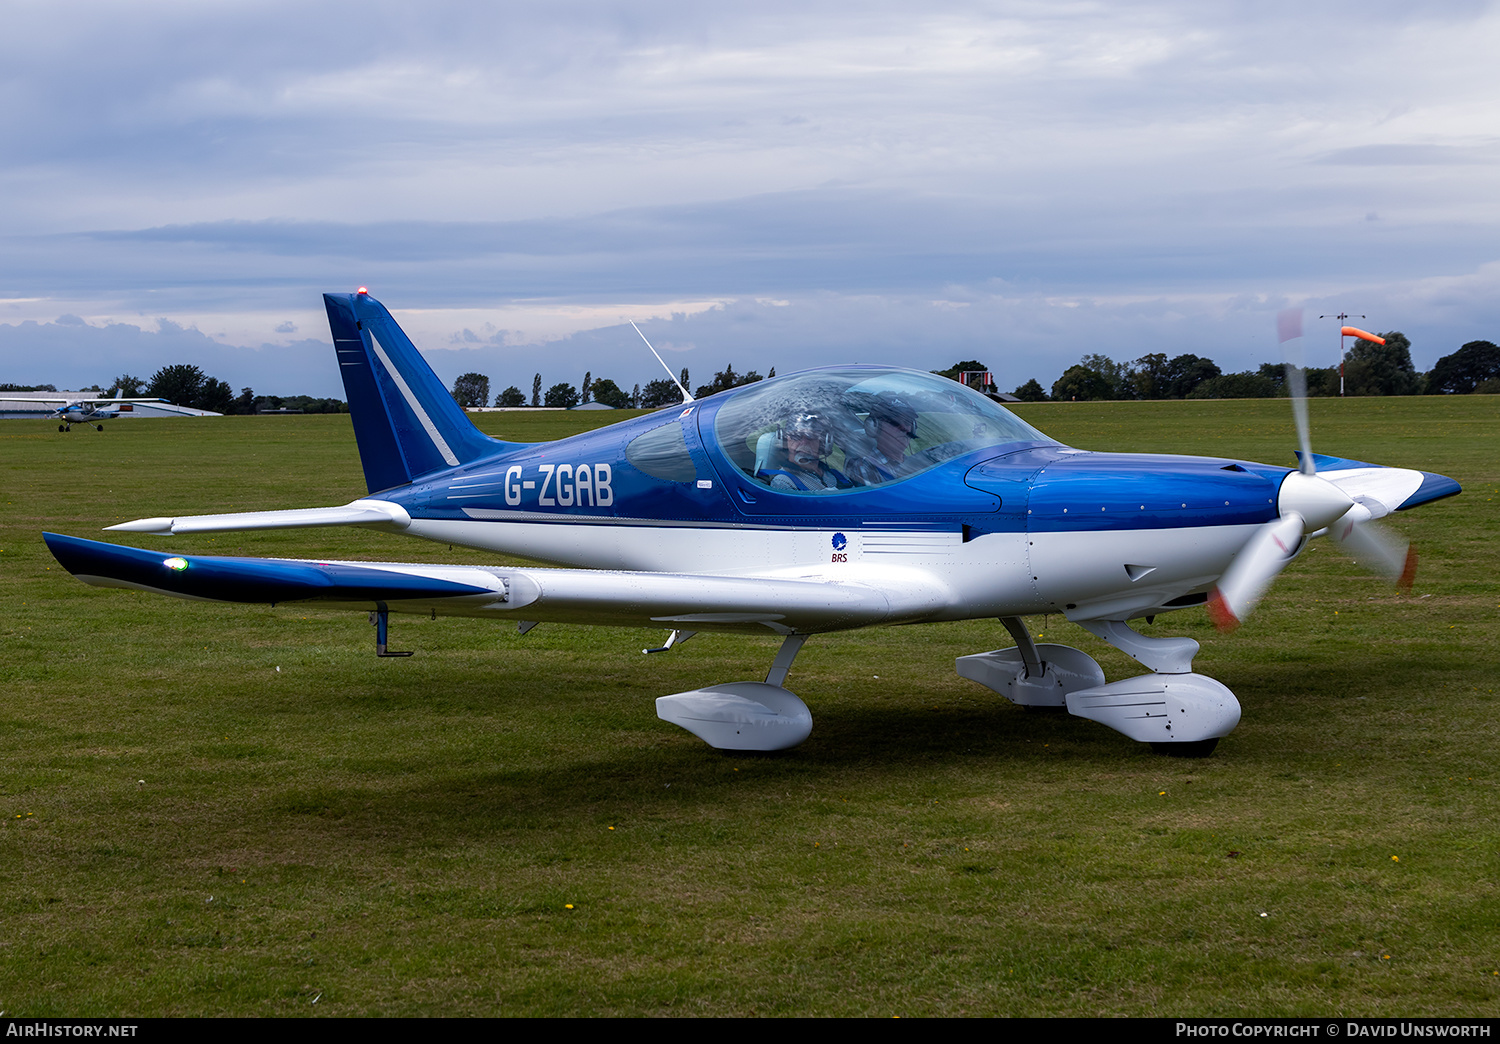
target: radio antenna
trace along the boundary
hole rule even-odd
[[[690,403],[696,401],[687,389],[667,365],[659,354],[633,320],[627,320],[633,328],[645,343],[657,360],[667,372],[669,377],[682,393],[684,403]]]

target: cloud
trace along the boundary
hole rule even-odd
[[[1465,146],[1426,144],[1372,144],[1352,147],[1335,151],[1315,162],[1336,165],[1363,166],[1444,166],[1462,164],[1484,164],[1493,166],[1498,158],[1493,145]]]
[[[1002,3],[518,3],[109,4],[17,7],[0,49],[0,359],[6,370],[77,367],[81,378],[39,374],[29,380],[94,383],[110,352],[163,364],[190,350],[223,379],[278,393],[338,394],[336,371],[270,347],[303,329],[303,355],[322,358],[320,292],[370,285],[439,359],[493,360],[494,372],[538,368],[654,378],[653,362],[618,325],[629,314],[698,369],[876,358],[934,368],[971,356],[1025,379],[1096,349],[1124,358],[1176,345],[1236,367],[1261,357],[1263,313],[1277,302],[1308,300],[1390,317],[1418,346],[1495,336],[1485,274],[1497,259],[1500,88],[1487,57],[1500,45],[1500,13],[1485,3],[1188,4]]]

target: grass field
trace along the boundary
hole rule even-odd
[[[128,422],[62,435],[41,422],[2,421],[0,798],[0,1009],[7,1015],[990,1015],[1494,1015],[1500,1008],[1500,703],[1500,396],[1312,402],[1314,445],[1320,452],[1440,471],[1462,481],[1466,493],[1394,519],[1424,555],[1410,598],[1368,580],[1321,540],[1294,563],[1240,632],[1220,638],[1200,608],[1159,618],[1150,633],[1191,635],[1204,645],[1195,667],[1237,692],[1245,718],[1208,761],[1168,760],[1100,725],[1068,716],[1028,714],[953,673],[954,656],[1011,644],[995,621],[862,632],[810,640],[788,681],[816,716],[811,740],[780,757],[724,756],[654,716],[653,697],[715,681],[761,677],[775,640],[703,634],[669,655],[639,655],[664,634],[543,625],[524,637],[490,622],[396,618],[391,643],[414,657],[377,661],[364,615],[195,603],[79,585],[45,553],[42,529],[92,537],[113,521],[150,515],[340,504],[364,492],[349,418],[321,416]],[[1289,463],[1294,440],[1285,401],[1034,405],[1020,411],[1049,434],[1084,448],[1199,453]],[[483,555],[354,529],[134,541],[186,552],[473,562]],[[608,414],[483,414],[485,430],[523,440],[556,437]],[[1055,616],[1032,628],[1096,656],[1112,680],[1141,672],[1123,656]]]

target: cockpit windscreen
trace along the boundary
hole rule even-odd
[[[1018,443],[1049,443],[1053,441],[980,393],[947,378],[916,371],[852,368],[808,371],[738,389],[718,413],[714,433],[723,451],[738,468],[757,482],[787,493],[820,493],[849,491],[903,481],[972,450]]]

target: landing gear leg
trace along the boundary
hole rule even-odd
[[[1027,709],[1064,709],[1068,693],[1104,684],[1106,677],[1096,661],[1081,651],[1067,646],[1035,643],[1021,618],[1009,617],[1000,620],[1017,643],[1015,647],[956,658],[955,666],[959,674],[997,692]]]
[[[806,640],[807,634],[792,634],[785,638],[765,679],[765,684],[779,687],[783,685],[791,666]]]
[[[409,657],[413,655],[413,651],[389,651],[387,647],[388,629],[388,610],[382,609],[370,613],[370,621],[376,628],[376,657],[389,658]]]

